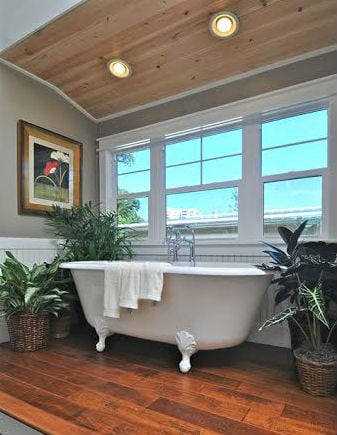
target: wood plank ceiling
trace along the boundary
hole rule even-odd
[[[337,43],[337,0],[126,0],[89,0],[2,53],[0,57],[56,86],[97,119],[109,116],[169,97],[264,66],[299,55],[327,47]],[[226,41],[213,38],[208,31],[208,21],[210,14],[224,9],[231,10],[239,16],[241,25],[238,35]],[[110,75],[106,66],[112,57],[120,57],[130,63],[134,73],[129,79],[119,79]]]

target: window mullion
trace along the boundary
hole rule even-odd
[[[116,211],[117,207],[117,170],[116,166],[115,155],[110,151],[101,151],[99,154],[100,176],[100,209],[103,211]]]
[[[243,125],[243,135],[242,182],[239,191],[239,240],[254,241],[261,239],[263,230],[263,196],[261,178],[261,155],[260,151],[261,135],[260,121],[253,119]]]
[[[322,225],[323,231],[323,237],[335,240],[337,240],[337,190],[336,188],[337,172],[337,96],[335,95],[330,98],[328,114],[328,170],[323,185],[323,200],[322,215],[323,221]]]
[[[166,211],[165,202],[165,192],[164,187],[165,179],[164,175],[165,171],[164,154],[164,138],[157,138],[150,141],[156,144],[150,147],[151,155],[151,172],[150,170],[151,178],[151,187],[149,195],[149,240],[156,241],[164,241],[166,236],[165,209]]]

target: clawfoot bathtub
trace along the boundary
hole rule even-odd
[[[140,301],[138,310],[121,309],[121,317],[117,319],[103,316],[104,284],[104,260],[95,262],[73,262],[63,263],[61,267],[71,269],[86,319],[90,325],[94,327],[99,337],[96,348],[100,353],[104,350],[106,337],[115,333],[119,333],[136,337],[169,343],[176,342],[182,355],[182,359],[179,366],[181,372],[186,373],[191,369],[190,358],[198,349],[203,350],[230,347],[240,344],[246,340],[256,319],[263,296],[273,276],[252,266],[238,263],[205,263],[195,266],[173,264],[164,271],[164,285],[161,302]]]

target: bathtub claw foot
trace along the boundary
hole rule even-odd
[[[105,344],[106,336],[99,336],[99,340],[96,345],[96,350],[99,352],[103,352],[105,349]]]
[[[178,348],[182,355],[182,359],[179,364],[179,368],[182,373],[188,373],[191,368],[190,358],[193,354],[197,352],[196,342],[194,338],[191,334],[186,331],[180,331],[176,333],[176,341]]]
[[[94,320],[94,327],[99,338],[99,340],[96,345],[96,350],[99,352],[103,352],[105,349],[105,342],[107,337],[114,334],[114,333],[110,328],[108,324],[105,320],[105,319],[98,317],[97,316]]]

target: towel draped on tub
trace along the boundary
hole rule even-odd
[[[138,309],[138,299],[149,299],[155,301],[160,301],[163,285],[163,271],[171,264],[162,262],[137,262],[116,261],[106,264],[104,272],[104,316],[120,318],[120,307]]]

